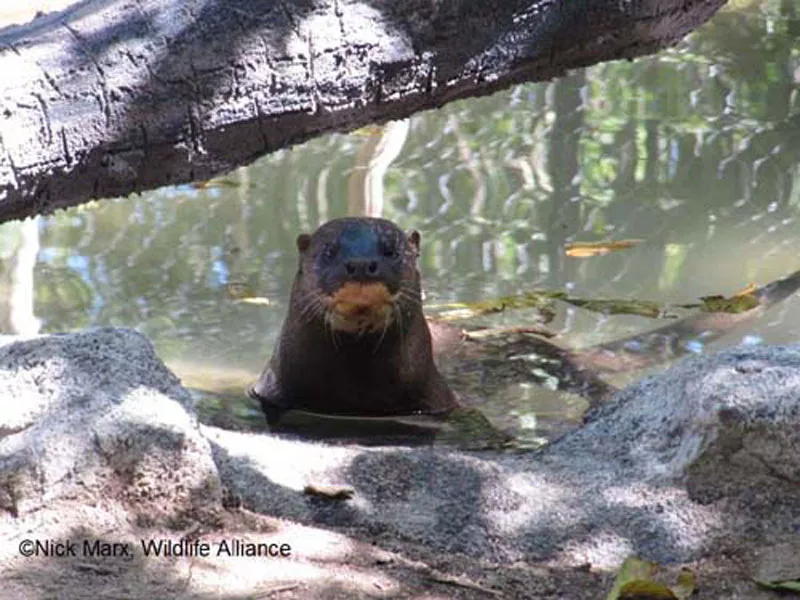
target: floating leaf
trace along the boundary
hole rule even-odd
[[[229,179],[211,179],[209,180],[192,182],[190,186],[198,190],[201,190],[219,188],[235,188],[241,185],[240,181]]]
[[[496,299],[467,303],[454,303],[429,306],[428,310],[434,311],[438,320],[445,321],[467,319],[512,309],[534,308],[539,310],[542,315],[542,321],[549,322],[554,316],[553,299],[563,299],[566,295],[562,292],[532,291],[520,295],[504,297]]]
[[[268,298],[262,297],[247,297],[235,300],[236,303],[242,303],[260,306],[271,306],[272,302]]]
[[[760,290],[756,284],[750,283],[747,287],[728,298],[721,295],[712,295],[699,298],[702,301],[701,310],[705,312],[717,312],[732,313],[736,314],[748,311],[759,306],[762,302],[755,294]]]
[[[240,281],[231,281],[226,284],[226,289],[230,298],[235,299],[251,298],[256,296],[252,287],[248,283]]]
[[[747,287],[740,291],[734,294],[733,297],[748,296],[752,295],[758,290],[758,286],[754,283],[750,283]]]
[[[241,281],[229,281],[226,287],[229,297],[237,303],[243,303],[261,306],[269,306],[273,304],[268,298],[262,297],[257,297],[253,288],[248,283]]]
[[[564,292],[544,291],[532,291],[521,295],[468,303],[454,303],[430,306],[428,310],[438,312],[436,316],[438,320],[447,321],[467,319],[514,309],[533,308],[538,310],[544,323],[550,322],[555,315],[553,301],[560,300],[587,310],[604,314],[629,314],[652,318],[675,318],[675,314],[671,313],[669,306],[646,300],[614,299],[591,299],[568,297]],[[701,305],[682,305],[681,308],[696,308]]]
[[[546,338],[552,338],[557,335],[553,332],[542,327],[505,327],[501,328],[485,328],[472,330],[464,332],[463,339],[474,341],[493,337],[513,335],[514,334],[532,334],[539,335]]]
[[[629,239],[625,240],[596,242],[576,242],[565,245],[565,252],[569,257],[581,258],[601,256],[617,251],[634,247],[644,241],[640,239]]]
[[[350,132],[350,135],[361,137],[371,137],[382,133],[384,126],[376,124],[370,124]]]
[[[596,312],[608,315],[615,314],[630,314],[650,318],[674,318],[675,315],[669,313],[667,307],[652,301],[640,300],[620,300],[616,299],[604,300],[596,300],[567,297],[562,299],[566,302],[593,312]]]
[[[719,312],[736,314],[746,312],[760,306],[760,301],[755,295],[747,293],[740,293],[729,298],[719,295],[712,295],[699,298],[702,301],[701,310],[705,312]]]

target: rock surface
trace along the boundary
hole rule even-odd
[[[281,598],[366,598],[382,588],[381,597],[484,598],[491,589],[511,598],[603,598],[615,568],[630,554],[672,565],[691,563],[699,572],[701,598],[771,598],[748,580],[762,550],[796,540],[800,517],[800,347],[740,347],[713,356],[692,358],[626,389],[591,415],[586,426],[537,453],[466,452],[448,448],[334,446],[264,434],[237,433],[199,425],[188,394],[156,356],[148,340],[133,331],[109,329],[31,339],[0,346],[0,509],[0,538],[71,536],[116,539],[157,535],[219,541],[220,536],[290,540],[293,557],[252,574],[242,562],[180,557],[155,563],[176,582],[187,561],[229,579],[228,593],[277,592]],[[114,562],[115,576],[102,584],[127,588],[126,597],[214,595],[212,579],[190,574],[186,585],[155,589],[140,581],[142,566],[155,564],[136,547],[136,574]],[[43,569],[67,569],[65,562],[40,563],[41,558],[22,559],[15,544],[0,549],[0,589],[26,582],[41,598]],[[308,485],[346,485],[356,490],[353,499],[334,501],[302,493]],[[329,566],[346,569],[335,576]],[[128,579],[141,582],[131,591]]]
[[[45,336],[0,347],[0,398],[2,414],[0,421],[0,507],[12,514],[27,513],[47,505],[53,499],[83,493],[102,495],[109,492],[136,500],[142,509],[152,510],[166,502],[177,502],[187,508],[197,503],[190,498],[196,497],[205,502],[221,499],[219,482],[207,440],[200,434],[189,394],[159,360],[147,339],[130,330],[99,330],[81,334]]]
[[[442,449],[364,448],[334,448],[267,436],[203,429],[213,444],[221,478],[256,511],[309,523],[380,531],[445,552],[458,552],[499,562],[561,558],[576,566],[585,563],[612,568],[632,553],[660,562],[690,561],[712,550],[720,539],[737,538],[744,529],[766,541],[772,536],[792,532],[800,517],[800,348],[743,347],[712,356],[689,359],[673,369],[628,388],[591,416],[589,424],[542,451],[528,454],[468,453]],[[334,506],[312,503],[298,494],[306,482],[323,481],[354,486],[358,495],[352,502]]]

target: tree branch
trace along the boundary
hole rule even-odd
[[[710,17],[725,0],[408,0],[396,3],[372,0],[83,0],[65,11],[40,17],[28,24],[0,30],[0,72],[7,74],[0,82],[0,221],[47,213],[95,198],[120,196],[171,184],[211,178],[263,155],[326,132],[350,130],[372,122],[402,118],[420,110],[438,107],[455,99],[486,94],[518,82],[550,79],[574,68],[606,60],[635,57],[669,46]]]

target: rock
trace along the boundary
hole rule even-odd
[[[623,391],[590,415],[587,425],[536,453],[468,452],[442,447],[380,447],[338,446],[271,435],[226,431],[197,424],[189,395],[155,355],[148,341],[133,331],[107,329],[83,333],[41,337],[0,346],[0,507],[17,516],[47,507],[59,498],[92,500],[102,496],[126,504],[136,515],[151,518],[222,504],[221,485],[244,509],[310,526],[323,526],[398,553],[437,560],[456,555],[480,564],[537,563],[569,568],[615,569],[628,554],[664,563],[684,562],[715,554],[721,556],[745,543],[779,544],[795,537],[800,510],[800,347],[740,347],[711,356],[690,358]],[[302,493],[308,487],[345,486],[354,490],[353,498],[336,500]],[[737,586],[752,597],[747,580]]]
[[[760,458],[746,460],[750,467],[767,462],[776,474],[794,481],[800,480],[800,465],[797,461],[796,449],[800,436],[800,347],[763,347],[743,346],[714,355],[689,359],[663,374],[651,377],[618,393],[612,400],[589,417],[590,424],[565,442],[574,449],[593,445],[592,439],[598,437],[615,439],[617,443],[604,447],[602,459],[621,464],[629,462],[644,478],[656,480],[683,479],[702,463],[740,462],[746,453]],[[716,482],[708,481],[709,489],[717,486]],[[734,456],[739,449],[745,453]]]
[[[78,494],[101,497],[105,494],[137,501],[141,510],[152,515],[192,507],[197,497],[212,501],[221,495],[219,483],[207,441],[200,433],[189,394],[158,359],[148,339],[131,330],[104,329],[83,333],[46,336],[0,346],[0,441],[0,507],[16,515],[36,510],[56,498]]]
[[[443,552],[459,552],[497,562],[558,558],[576,566],[586,562],[613,568],[632,552],[660,562],[688,561],[702,555],[722,540],[736,540],[743,535],[778,536],[791,533],[800,516],[800,494],[797,471],[800,460],[800,349],[792,347],[742,347],[713,356],[689,358],[664,374],[653,376],[625,390],[592,415],[589,424],[540,452],[516,455],[492,452],[470,453],[439,449],[332,447],[308,442],[203,428],[213,444],[222,479],[252,510],[304,522],[375,532],[421,544]],[[308,484],[347,484],[357,491],[354,500],[336,505],[302,497],[298,493]]]

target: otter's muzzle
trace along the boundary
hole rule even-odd
[[[328,300],[328,322],[333,330],[351,333],[362,333],[377,332],[385,329],[391,321],[393,312],[393,299],[387,287],[382,283],[372,283],[346,282]]]

